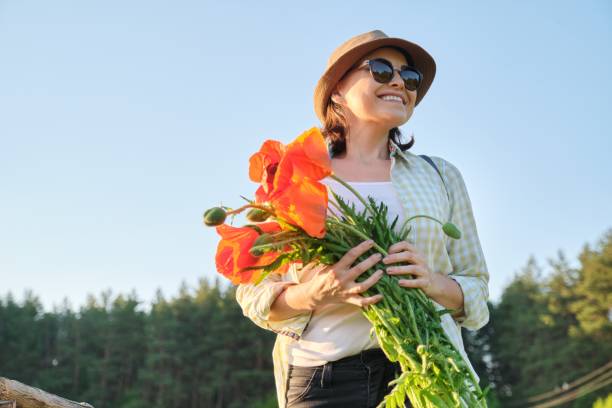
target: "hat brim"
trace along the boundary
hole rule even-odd
[[[324,121],[325,109],[335,85],[352,66],[360,59],[372,51],[379,48],[387,46],[396,47],[409,53],[414,61],[414,65],[423,75],[423,80],[418,90],[415,105],[416,107],[423,98],[432,84],[436,71],[436,64],[432,56],[420,46],[409,41],[399,38],[388,37],[373,40],[355,47],[351,49],[336,60],[332,65],[328,67],[319,80],[315,88],[314,99],[315,111],[322,124]]]

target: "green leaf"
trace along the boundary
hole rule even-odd
[[[453,408],[447,404],[442,398],[426,390],[421,390],[421,393],[425,398],[433,403],[435,407],[440,408]]]
[[[394,395],[395,401],[396,404],[400,407],[404,406],[404,401],[401,397],[401,394],[398,392],[397,391]]]

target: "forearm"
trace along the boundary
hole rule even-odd
[[[287,286],[277,297],[270,307],[269,320],[273,321],[284,320],[306,312],[314,310],[314,306],[312,298],[310,295],[308,282],[306,282]]]
[[[427,295],[442,306],[449,309],[462,309],[458,312],[452,313],[451,316],[455,318],[465,316],[463,308],[464,304],[464,298],[462,290],[458,283],[454,280],[446,275],[441,273],[435,273],[435,284],[433,285],[434,289],[431,293]]]

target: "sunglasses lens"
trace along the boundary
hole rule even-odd
[[[378,59],[370,60],[369,63],[370,70],[373,77],[379,83],[389,83],[393,77],[394,70],[390,62],[385,59],[379,58]],[[420,72],[413,68],[406,68],[400,71],[400,75],[404,82],[406,89],[412,91],[417,90],[421,82],[422,78]]]
[[[393,70],[391,66],[385,61],[380,59],[374,59],[369,62],[371,74],[376,81],[382,83],[387,83],[392,80],[393,74]]]
[[[421,81],[421,76],[419,72],[412,69],[405,69],[400,72],[400,75],[404,81],[406,89],[412,91],[416,90],[419,86]]]

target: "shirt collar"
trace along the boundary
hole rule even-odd
[[[390,156],[393,157],[398,154],[407,164],[411,164],[411,161],[410,152],[405,151],[407,152],[402,151],[398,145],[391,139],[389,139],[389,146]]]

